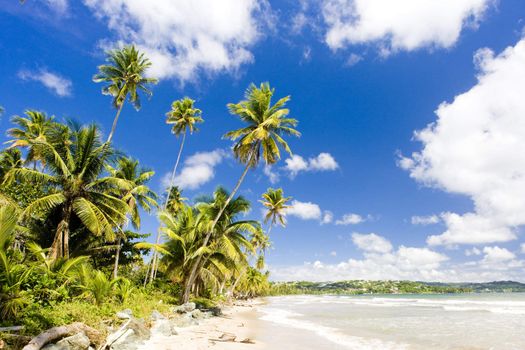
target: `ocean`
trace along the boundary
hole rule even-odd
[[[525,350],[525,293],[485,294],[419,295],[319,296],[291,296],[266,298],[266,303],[258,308],[259,339],[273,349],[341,349],[372,350],[443,350],[447,349],[478,350],[484,349]]]

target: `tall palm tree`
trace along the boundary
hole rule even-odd
[[[195,101],[187,97],[182,98],[184,99],[173,101],[171,109],[166,115],[167,117],[166,124],[173,124],[172,129],[172,133],[178,137],[182,135],[181,143],[175,165],[171,177],[168,189],[168,194],[164,206],[165,210],[170,199],[171,191],[175,177],[177,168],[179,163],[185,142],[186,135],[188,131],[192,134],[198,130],[196,124],[204,122],[203,118],[201,117],[202,111],[194,106]]]
[[[177,157],[171,176],[170,182],[167,191],[167,196],[163,208],[165,211],[169,203],[175,177],[178,166],[184,146],[186,137],[188,131],[192,134],[198,130],[196,124],[204,122],[203,118],[201,117],[202,111],[194,106],[195,101],[185,96],[183,99],[177,100],[172,103],[171,110],[166,115],[167,117],[166,124],[173,124],[172,128],[172,132],[177,137],[182,136],[181,143]],[[157,265],[158,256],[156,251],[154,251],[151,263],[151,281],[155,276],[158,268]],[[158,231],[156,241],[157,245],[160,241],[160,233]]]
[[[135,229],[139,229],[141,222],[139,209],[141,208],[149,213],[151,209],[157,206],[156,198],[156,194],[147,186],[147,182],[153,177],[154,172],[140,167],[138,161],[127,157],[121,157],[117,162],[116,168],[108,167],[109,172],[113,177],[126,180],[131,184],[131,188],[121,193],[116,194],[128,204],[131,214],[131,222]],[[125,238],[125,232],[120,229],[117,238],[113,277],[117,279],[118,273],[118,268],[122,239]]]
[[[9,148],[15,147],[28,149],[28,153],[26,158],[26,162],[30,162],[43,161],[43,157],[38,151],[38,147],[36,147],[30,142],[35,141],[46,141],[48,138],[56,123],[54,121],[54,116],[48,117],[45,113],[33,110],[27,110],[25,113],[26,117],[18,116],[14,116],[11,121],[18,126],[8,130],[7,132],[13,139],[6,142],[10,144]]]
[[[140,90],[150,97],[152,93],[148,86],[157,83],[157,79],[144,77],[146,71],[151,65],[149,59],[132,45],[107,52],[107,64],[98,66],[99,72],[92,78],[95,83],[102,82],[107,84],[102,90],[103,94],[113,96],[113,105],[117,110],[107,142],[110,143],[113,137],[120,114],[127,98],[137,111],[141,108],[140,98],[138,91]]]
[[[290,148],[282,136],[301,136],[295,128],[298,123],[296,119],[288,117],[289,109],[283,108],[290,99],[290,95],[280,99],[272,106],[271,102],[274,91],[268,83],[263,83],[258,87],[251,83],[245,94],[245,100],[235,104],[228,104],[230,113],[240,118],[247,126],[227,133],[224,136],[236,142],[233,148],[234,155],[241,163],[245,164],[245,168],[232,192],[226,201],[223,208],[219,210],[202,245],[206,247],[213,231],[225,208],[239,189],[249,169],[254,168],[259,164],[261,157],[269,165],[276,163],[280,158],[279,146],[291,155]],[[189,301],[190,292],[195,276],[199,264],[195,264],[187,284],[184,289],[183,302]]]
[[[126,219],[129,208],[125,201],[112,194],[133,188],[129,181],[110,176],[100,177],[105,165],[110,159],[114,153],[108,145],[101,143],[99,130],[93,125],[71,131],[67,140],[52,144],[46,141],[31,141],[30,146],[37,148],[44,158],[46,166],[43,171],[25,168],[14,168],[7,174],[8,182],[16,179],[29,182],[37,180],[46,182],[53,190],[48,194],[32,202],[24,209],[23,216],[45,216],[53,210],[59,209],[61,213],[60,220],[57,226],[49,256],[54,260],[61,257],[69,258],[69,246],[70,224],[75,215],[90,232],[98,236],[104,236],[106,240],[113,241],[115,237],[113,228],[120,226]]]
[[[293,198],[291,197],[284,197],[282,188],[276,189],[268,188],[266,193],[262,195],[263,200],[260,201],[266,209],[266,215],[265,213],[264,223],[270,223],[267,233],[269,234],[273,226],[278,223],[285,228],[286,225],[285,212],[290,206],[286,204]]]

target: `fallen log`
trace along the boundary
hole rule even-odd
[[[54,327],[40,334],[32,339],[22,350],[39,350],[47,344],[56,340],[82,332],[88,337],[93,344],[98,344],[102,343],[103,339],[103,334],[99,331],[84,324],[80,322],[76,322],[69,325],[63,326]]]

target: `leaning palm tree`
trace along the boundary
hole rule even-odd
[[[68,135],[68,140],[51,144],[46,141],[31,141],[30,145],[37,148],[44,158],[46,166],[43,171],[25,168],[13,168],[7,175],[7,181],[44,181],[51,187],[50,193],[34,201],[27,206],[22,213],[22,217],[44,217],[54,210],[58,210],[61,214],[50,250],[49,257],[54,260],[69,257],[69,246],[70,224],[75,215],[85,227],[93,234],[97,236],[102,236],[109,241],[114,241],[115,237],[113,229],[120,226],[126,219],[129,208],[126,202],[112,194],[117,192],[128,191],[133,187],[129,181],[110,176],[101,177],[105,164],[109,161],[114,152],[108,145],[100,143],[100,135],[98,129],[92,125],[71,131]]]
[[[173,124],[172,128],[172,132],[177,137],[182,136],[181,143],[177,157],[171,176],[170,182],[167,191],[167,195],[163,209],[166,210],[169,204],[175,177],[178,166],[184,146],[186,137],[188,130],[190,134],[199,130],[195,125],[204,121],[201,116],[202,112],[200,109],[194,107],[194,103],[195,101],[185,96],[183,99],[177,100],[172,103],[171,110],[166,115],[167,117],[166,124]],[[156,251],[154,251],[151,263],[151,281],[154,277],[158,268],[157,265],[158,256]],[[156,240],[157,244],[160,242],[160,232],[158,232]]]
[[[286,226],[285,212],[290,206],[286,204],[293,198],[289,197],[283,197],[283,192],[282,188],[276,189],[268,188],[267,192],[262,195],[263,200],[260,201],[266,209],[266,215],[265,213],[264,223],[270,223],[267,233],[269,234],[273,226],[278,223],[282,226]]]
[[[54,116],[49,117],[43,112],[32,110],[27,110],[25,113],[26,117],[18,116],[14,116],[11,121],[17,126],[6,131],[13,138],[6,143],[10,144],[9,148],[27,148],[28,150],[26,162],[32,162],[43,161],[43,158],[36,147],[30,142],[35,141],[46,141],[48,138],[56,123],[54,121]]]
[[[230,113],[239,117],[247,126],[227,133],[224,136],[236,142],[233,148],[234,155],[246,167],[222,209],[217,214],[203,243],[203,247],[206,247],[214,229],[225,208],[239,189],[249,169],[257,167],[262,157],[266,164],[275,164],[280,158],[279,145],[291,155],[291,150],[283,136],[301,136],[295,128],[298,123],[296,119],[288,117],[289,109],[283,108],[290,99],[290,95],[280,99],[272,106],[271,102],[274,91],[268,83],[263,83],[258,87],[251,83],[245,94],[245,100],[235,104],[228,104]],[[199,264],[195,264],[187,284],[184,290],[183,301],[188,302],[192,285],[194,281],[197,268]]]
[[[157,206],[156,198],[156,194],[147,186],[147,182],[153,177],[154,171],[146,169],[140,167],[138,161],[127,157],[122,157],[117,162],[116,168],[109,166],[108,169],[111,176],[129,181],[132,187],[128,190],[116,194],[128,204],[131,214],[131,221],[134,228],[139,229],[141,222],[139,209],[141,208],[148,213]],[[117,238],[115,258],[113,274],[113,278],[117,278],[118,274],[118,268],[122,239],[125,238],[125,232],[120,229]]]
[[[107,52],[107,61],[109,64],[98,66],[99,72],[92,78],[95,83],[102,82],[107,84],[102,90],[103,94],[113,96],[113,105],[117,110],[107,142],[110,143],[113,137],[120,114],[127,98],[137,111],[141,106],[138,90],[140,90],[149,96],[153,95],[148,85],[157,83],[157,79],[144,77],[145,71],[151,66],[151,62],[139,51],[133,45]]]

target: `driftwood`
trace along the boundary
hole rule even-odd
[[[32,339],[22,350],[39,350],[47,344],[56,340],[82,332],[90,339],[92,343],[98,344],[102,342],[103,338],[102,333],[95,329],[88,326],[83,323],[76,322],[69,325],[65,326],[54,327],[40,334]]]
[[[0,332],[17,331],[19,331],[24,329],[24,326],[11,326],[9,327],[0,327]]]

